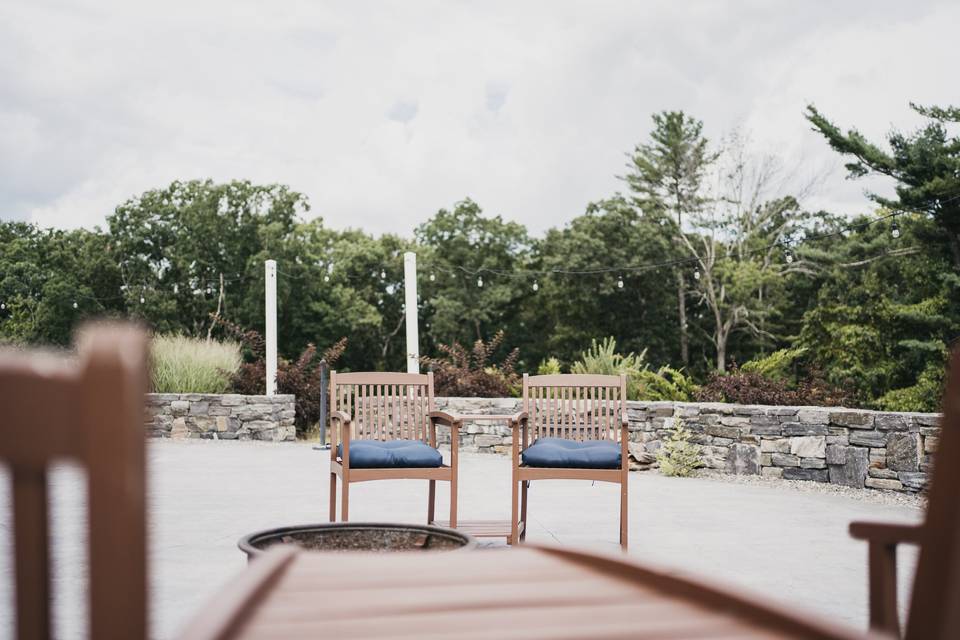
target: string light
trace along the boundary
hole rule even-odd
[[[895,239],[899,238],[900,236],[900,231],[898,225],[895,223],[892,224],[891,232],[891,236]]]
[[[619,277],[617,281],[617,286],[619,289],[623,289],[625,285],[622,277]]]
[[[73,309],[78,309],[78,304],[75,300],[72,305]]]
[[[534,281],[532,285],[532,290],[535,292],[539,290],[539,285],[537,281]]]
[[[387,294],[391,295],[394,293],[395,289],[393,285],[391,284],[387,284],[386,289]]]
[[[145,303],[145,299],[143,295],[141,295],[139,299],[140,304],[144,304]]]
[[[484,286],[484,282],[483,281],[482,276],[478,276],[477,281],[477,286],[481,288]]]
[[[694,273],[694,279],[699,281],[701,278],[701,274],[698,268]]]
[[[786,252],[785,259],[788,264],[789,264],[793,263],[794,259],[792,253],[788,252]]]
[[[380,279],[382,280],[386,279],[386,274],[384,270],[381,270],[380,275]]]
[[[6,308],[6,307],[5,303],[0,303],[0,310],[5,310]]]
[[[179,287],[177,283],[174,283],[173,288],[173,292],[174,294],[178,294],[179,292]]]
[[[434,273],[430,273],[429,275],[429,279],[432,283],[433,282],[436,280],[436,276]]]

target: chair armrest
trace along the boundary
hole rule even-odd
[[[897,597],[897,572],[896,549],[898,544],[903,543],[917,544],[921,542],[924,530],[921,525],[911,524],[893,524],[861,521],[851,523],[849,529],[851,537],[868,541],[868,582],[870,627],[872,631],[889,634],[896,638],[901,637]]]
[[[893,545],[901,543],[912,544],[920,544],[923,528],[921,524],[900,524],[864,521],[854,521],[849,526],[849,532],[853,538],[881,544]]]
[[[339,421],[342,424],[350,423],[352,418],[344,412],[338,410],[334,410],[330,412],[330,419]]]
[[[463,421],[462,416],[455,414],[435,410],[428,413],[428,417],[432,422],[447,426],[461,425]]]

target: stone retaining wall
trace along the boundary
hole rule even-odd
[[[630,440],[644,445],[648,452],[655,453],[671,428],[681,418],[693,435],[692,440],[702,446],[703,459],[707,467],[735,474],[750,474],[788,479],[826,482],[854,487],[906,491],[924,490],[939,435],[939,414],[897,413],[837,408],[733,405],[714,403],[628,402]],[[461,445],[466,451],[510,453],[511,431],[500,422],[466,424],[461,437]],[[437,398],[437,408],[460,413],[513,413],[521,408],[521,400],[512,398]]]
[[[146,428],[149,436],[179,439],[191,438],[290,441],[296,440],[294,421],[295,413],[295,399],[294,395],[252,396],[228,394],[147,394],[147,409]]]

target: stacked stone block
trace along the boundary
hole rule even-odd
[[[678,420],[682,419],[692,435],[692,441],[700,445],[705,466],[728,473],[830,483],[852,487],[914,492],[925,490],[939,435],[939,414],[896,413],[840,408],[735,405],[719,403],[629,402],[630,439],[645,444],[646,451],[655,453]],[[462,450],[495,453],[510,453],[511,435],[509,428],[499,422],[466,424],[461,437]],[[452,412],[498,414],[518,412],[522,405],[520,399],[438,398],[438,408]],[[449,437],[445,430],[441,430],[441,439]]]
[[[293,395],[253,396],[229,394],[147,394],[146,430],[149,436],[177,439],[186,439],[190,438],[289,441],[297,439],[294,423],[295,411],[295,399]]]

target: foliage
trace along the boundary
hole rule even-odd
[[[925,368],[918,378],[916,384],[903,388],[891,390],[879,397],[874,403],[878,409],[889,411],[934,412],[941,410],[940,401],[943,394],[945,368],[942,363],[934,361]]]
[[[769,378],[757,372],[749,372],[741,370],[734,364],[728,374],[715,372],[706,383],[695,394],[697,401],[714,402],[727,402],[740,404],[841,406],[850,404],[850,397],[849,393],[828,383],[818,371],[814,370],[794,388],[790,388],[784,380]]]
[[[949,253],[955,270],[960,271],[960,136],[950,136],[946,127],[960,123],[960,108],[925,107],[910,103],[911,109],[928,120],[925,126],[909,134],[894,130],[887,136],[890,152],[869,141],[855,128],[845,133],[812,105],[808,106],[805,116],[818,132],[822,134],[832,148],[852,160],[846,166],[852,179],[871,174],[883,175],[896,180],[897,199],[893,200],[871,193],[869,197],[882,206],[890,209],[920,212],[935,223],[936,232],[928,237]]]
[[[236,342],[207,340],[175,335],[154,336],[151,342],[151,388],[157,393],[205,393],[212,394],[223,393],[229,389],[232,376],[237,372],[241,364],[240,344]]]
[[[616,352],[616,340],[612,337],[608,337],[599,343],[594,338],[589,349],[581,353],[580,359],[573,364],[570,369],[571,373],[582,374],[617,375],[625,374],[627,378],[627,391],[628,399],[638,399],[641,392],[641,384],[640,377],[646,366],[645,361],[645,350],[636,355],[632,352],[625,355]]]
[[[503,342],[505,335],[503,331],[498,331],[489,341],[477,340],[469,351],[457,342],[450,345],[440,345],[439,348],[443,356],[438,358],[421,358],[421,363],[433,371],[436,394],[442,396],[487,397],[501,397],[514,395],[520,380],[514,368],[520,352],[516,349],[512,350],[499,364],[491,363],[491,358]]]
[[[691,434],[686,428],[682,419],[677,418],[668,438],[664,440],[661,447],[657,452],[657,459],[661,473],[668,476],[687,477],[693,475],[696,469],[703,466],[699,445],[690,442]]]
[[[797,362],[808,350],[803,347],[797,347],[777,350],[765,356],[756,358],[745,363],[739,370],[745,373],[756,373],[766,378],[782,381],[788,381],[796,379],[795,369]]]
[[[561,374],[561,363],[556,357],[551,357],[541,361],[537,369],[537,375],[554,375]]]
[[[277,393],[295,395],[295,424],[298,435],[304,435],[320,418],[321,395],[327,391],[321,386],[320,363],[324,360],[332,368],[346,350],[347,338],[342,338],[320,355],[314,343],[309,343],[296,360],[279,359],[277,369]],[[217,324],[223,325],[228,333],[240,340],[246,352],[247,361],[243,362],[231,380],[232,391],[239,394],[258,395],[265,393],[266,385],[265,343],[261,334],[254,330],[246,330],[228,320],[220,319]]]
[[[680,370],[667,366],[663,366],[655,372],[649,369],[644,369],[638,376],[640,390],[636,399],[647,401],[673,401],[684,402],[691,401],[696,393],[698,388],[692,379]]]

